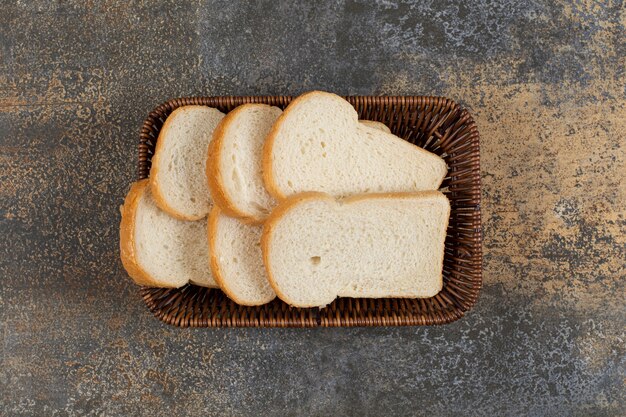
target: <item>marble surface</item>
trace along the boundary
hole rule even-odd
[[[0,383],[0,416],[208,415],[222,416],[379,415],[626,416],[626,218],[625,146],[626,142],[624,8],[623,1],[351,1],[334,2],[162,1],[2,1],[0,17]],[[484,240],[484,287],[478,304],[465,318],[450,325],[434,327],[285,330],[233,329],[177,329],[160,323],[147,311],[118,259],[118,208],[134,176],[138,132],[145,115],[159,103],[176,96],[206,95],[296,94],[315,88],[346,94],[446,95],[472,111],[481,132]]]

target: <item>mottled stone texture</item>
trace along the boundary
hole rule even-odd
[[[443,415],[626,416],[626,279],[625,82],[624,3],[618,2],[489,1],[328,2],[224,1],[93,2],[59,1],[1,1],[0,24],[0,328],[2,335],[0,377],[0,414],[8,416],[148,415],[355,415]],[[161,324],[148,313],[118,259],[118,208],[134,175],[138,129],[149,110],[168,98],[190,95],[291,94],[318,88],[348,94],[426,94],[450,96],[471,109],[482,135],[484,250],[484,289],[477,305],[463,320],[441,327],[286,330],[232,329],[178,329]]]

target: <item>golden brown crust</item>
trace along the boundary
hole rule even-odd
[[[219,218],[223,211],[216,205],[214,205],[208,216],[207,228],[210,258],[210,264],[213,276],[220,289],[231,299],[238,304],[246,306],[252,306],[263,305],[270,301],[257,303],[250,303],[237,297],[237,295],[231,291],[226,281],[222,275],[216,252],[217,244],[217,234]]]
[[[391,199],[423,197],[433,196],[431,197],[443,196],[447,199],[443,193],[435,190],[395,193],[361,194],[352,196],[339,200],[326,193],[318,192],[306,192],[293,195],[286,198],[277,206],[266,220],[261,237],[261,246],[263,257],[263,261],[267,273],[267,277],[270,284],[279,298],[288,304],[293,305],[285,294],[281,292],[280,288],[272,274],[270,266],[270,243],[273,230],[277,222],[288,212],[296,206],[306,201],[323,199],[344,204],[349,204],[360,201],[371,199]],[[450,215],[450,207],[448,204],[448,212],[446,218],[446,226],[443,233],[446,233]],[[443,268],[443,251],[440,262],[441,268]],[[298,307],[317,307],[315,306],[306,306],[298,304]],[[396,297],[396,295],[389,295],[381,298]]]
[[[222,148],[226,132],[232,122],[239,112],[243,111],[252,107],[272,107],[266,104],[250,103],[241,105],[230,112],[221,120],[214,132],[207,156],[206,174],[210,192],[214,203],[218,205],[226,215],[237,218],[247,224],[257,224],[263,222],[263,219],[252,216],[238,208],[230,199],[225,190],[221,166],[221,156]]]
[[[197,108],[206,108],[206,106],[194,105],[190,105],[177,108],[167,118],[161,129],[158,137],[152,162],[152,166],[150,172],[150,185],[153,198],[159,208],[174,217],[180,220],[184,220],[193,221],[202,219],[205,216],[190,216],[178,211],[169,205],[165,198],[163,193],[159,185],[158,178],[160,171],[160,161],[161,149],[163,148],[168,131],[176,115]]]
[[[274,143],[283,122],[290,112],[302,101],[308,98],[312,95],[328,95],[341,98],[341,97],[331,93],[320,91],[312,91],[303,94],[294,99],[285,109],[275,122],[265,141],[262,154],[262,170],[264,183],[268,193],[278,201],[285,199],[287,197],[278,186],[275,181],[272,170],[272,155]]]
[[[133,183],[125,199],[121,212],[120,235],[120,256],[124,267],[129,275],[137,284],[147,286],[155,286],[155,282],[138,264],[136,258],[134,237],[135,223],[135,216],[137,208],[145,190],[148,185],[148,180],[144,179]]]

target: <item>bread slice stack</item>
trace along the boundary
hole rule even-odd
[[[432,297],[441,291],[444,245],[451,206],[444,194],[437,191],[448,171],[443,159],[392,134],[388,127],[380,122],[360,120],[353,106],[337,95],[315,91],[296,98],[284,110],[264,104],[244,104],[225,114],[204,106],[182,106],[168,117],[157,141],[150,179],[133,184],[122,208],[120,240],[122,262],[131,277],[141,286],[178,287],[188,284],[218,287],[235,302],[249,307],[265,304],[277,297],[295,307],[325,307],[337,297],[404,298]]]

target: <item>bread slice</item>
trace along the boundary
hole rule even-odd
[[[172,217],[158,208],[151,194],[147,179],[136,182],[132,185],[121,209],[122,215],[120,230],[120,244],[121,260],[130,277],[139,285],[158,287],[180,287],[190,282],[200,286],[217,287],[210,270],[206,229],[207,225],[206,219],[198,221],[183,221]]]
[[[229,298],[241,305],[254,306],[265,304],[274,299],[276,295],[267,279],[260,247],[260,241],[262,226],[244,224],[240,220],[225,215],[218,206],[214,206],[209,215],[208,227],[211,267],[216,281]]]
[[[357,112],[345,99],[333,94],[316,91],[302,95],[291,102],[276,122],[265,143],[263,153],[263,174],[266,188],[277,200],[303,191],[320,191],[336,196],[347,196],[362,193],[385,192],[404,192],[438,189],[446,174],[447,166],[443,159],[394,135],[358,122]]]
[[[442,288],[442,274],[445,236],[450,212],[450,205],[446,197],[438,191],[425,191],[416,193],[360,195],[338,201],[327,194],[311,192],[293,196],[280,203],[265,223],[261,244],[269,281],[280,299],[294,306],[301,307],[326,306],[338,296],[375,298],[392,297],[414,298],[435,296]]]
[[[166,120],[160,132],[156,146],[150,174],[152,191],[158,206],[172,216],[184,220],[197,220],[207,216],[211,206],[211,200],[205,173],[207,161],[206,157],[210,140],[216,127],[225,115],[216,109],[204,106],[194,106],[182,106],[171,113]]]
[[[265,139],[282,111],[277,107],[256,103],[240,105],[224,117],[215,130],[209,148],[206,173],[212,200],[229,216],[238,218],[247,223],[257,224],[262,222],[276,204],[275,200],[267,191],[263,182],[261,158]],[[363,124],[383,131],[390,132],[389,128],[380,122],[365,120],[360,120]]]
[[[277,118],[282,112],[280,108],[262,104],[244,104],[229,112],[216,129],[209,149],[206,175],[213,200],[227,215],[240,218],[246,222],[257,223],[262,222],[267,216],[275,204],[275,200],[268,194],[263,183],[261,168],[261,153],[265,139]]]
[[[363,119],[364,120],[359,120],[360,123],[366,126],[380,130],[388,133],[392,133],[389,127],[383,123],[378,121],[367,120]]]

